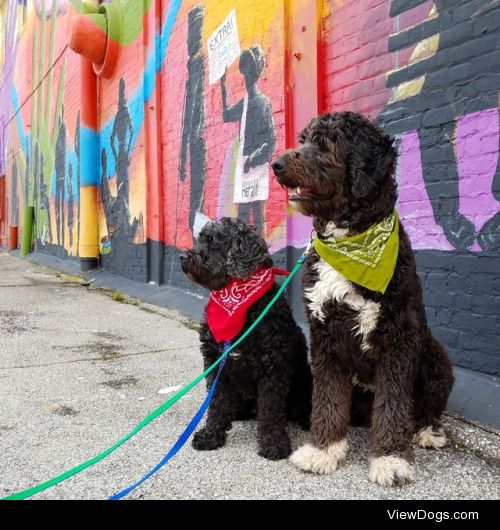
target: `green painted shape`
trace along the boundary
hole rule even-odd
[[[31,180],[38,179],[41,170],[43,174],[43,181],[39,182],[38,197],[34,196],[34,186],[30,189],[31,203],[35,210],[34,237],[38,238],[42,236],[44,228],[44,222],[48,222],[49,211],[41,208],[41,185],[45,183],[49,197],[51,193],[53,173],[55,162],[55,151],[59,127],[59,120],[63,104],[66,74],[66,58],[63,59],[62,69],[57,89],[57,95],[54,109],[54,78],[53,69],[57,24],[57,1],[52,4],[50,32],[47,36],[46,10],[46,0],[42,0],[41,8],[40,31],[34,30],[33,51],[33,62],[32,89],[34,93],[32,101],[32,126],[30,162]],[[45,73],[45,43],[48,36],[49,40],[49,54],[47,66],[50,70]],[[34,154],[36,145],[38,145],[39,158],[36,169],[38,174],[34,174],[35,166]],[[38,166],[43,157],[43,168]],[[47,82],[41,80],[47,74]]]
[[[51,30],[49,52],[49,60],[48,64],[50,69],[49,72],[47,85],[46,104],[46,113],[50,112],[51,97],[52,93],[54,73],[54,68],[50,67],[53,65],[54,58],[55,44],[55,35],[56,31],[52,29],[55,27],[57,14],[57,2],[53,2],[52,6],[51,19]]]
[[[31,206],[29,206],[24,208],[22,239],[20,254],[22,256],[31,253],[33,226],[34,208]]]
[[[99,8],[99,13],[105,16],[107,23],[107,31],[109,39],[122,44],[122,31],[124,24],[124,18],[121,6],[115,2],[114,3],[102,4]],[[138,32],[142,31],[142,18],[141,21],[141,28]]]
[[[96,13],[91,13],[93,14],[88,14],[87,17],[93,22],[95,26],[106,34],[107,32],[107,25],[106,18],[104,14]]]
[[[40,74],[40,80],[45,74],[45,53],[46,31],[46,1],[42,0],[41,7],[41,28],[39,52]],[[44,90],[44,83],[41,83],[38,89],[38,120],[40,121],[43,115],[43,104],[44,100],[43,96]]]
[[[97,11],[97,7],[93,6],[94,5],[88,3],[81,0],[70,0],[70,2],[74,8],[78,13],[83,14],[96,13]]]
[[[32,63],[32,72],[31,93],[33,94],[36,86],[38,82],[38,68],[37,61],[33,60]],[[31,103],[31,112],[32,140],[35,133],[36,105],[36,99],[37,98],[33,97]],[[34,34],[33,43],[32,57],[35,58],[36,56],[36,51],[38,48],[38,34],[35,30]],[[26,200],[25,206],[30,205],[34,205],[34,197],[30,198],[31,190],[31,186],[28,186],[28,196]],[[34,157],[33,140],[30,151],[30,165],[31,171],[33,171]]]
[[[122,38],[120,42],[121,45],[127,45],[131,43],[142,33],[143,27],[143,17],[148,11],[151,5],[151,2],[147,2],[143,3],[141,16],[138,16],[138,8],[132,8],[132,6],[136,6],[138,0],[122,0],[121,2],[123,14],[123,19],[122,23],[123,27],[122,32]]]
[[[141,8],[136,7],[140,4],[140,0],[114,0],[109,3],[103,4],[96,8],[79,0],[69,0],[77,12],[82,14],[101,13],[108,12],[113,18],[115,13],[119,14],[120,22],[109,23],[109,38],[123,46],[129,45],[137,38],[141,35],[143,28],[143,16],[150,11],[152,0],[143,0]]]

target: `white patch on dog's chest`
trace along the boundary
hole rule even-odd
[[[325,302],[329,301],[346,304],[353,309],[358,312],[357,322],[352,331],[362,336],[362,346],[363,350],[368,350],[372,347],[367,343],[367,338],[370,332],[374,330],[377,324],[378,316],[380,309],[380,304],[376,302],[366,299],[355,291],[353,284],[321,258],[313,266],[318,275],[318,279],[313,286],[305,289],[305,296],[309,300],[308,307],[311,312],[311,317],[316,318],[322,322],[325,321],[326,316],[323,310],[323,306]]]

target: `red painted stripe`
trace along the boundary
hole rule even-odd
[[[81,118],[82,126],[93,129],[97,132],[97,104],[96,75],[90,62],[82,58],[81,61]]]

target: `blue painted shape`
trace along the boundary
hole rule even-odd
[[[99,138],[96,132],[89,128],[82,126],[80,132],[80,143],[81,165],[81,186],[88,186],[97,185],[99,172],[98,167],[98,152]]]

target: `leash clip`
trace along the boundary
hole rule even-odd
[[[314,240],[315,229],[313,228],[310,233],[310,237],[307,245],[302,255],[299,259],[299,263],[303,263],[306,259],[307,255],[313,246]]]
[[[232,342],[233,341],[225,341],[223,345],[222,352],[226,352],[230,349]],[[229,356],[235,360],[236,360],[241,356],[241,352],[237,352],[233,350],[234,351],[229,352]]]

